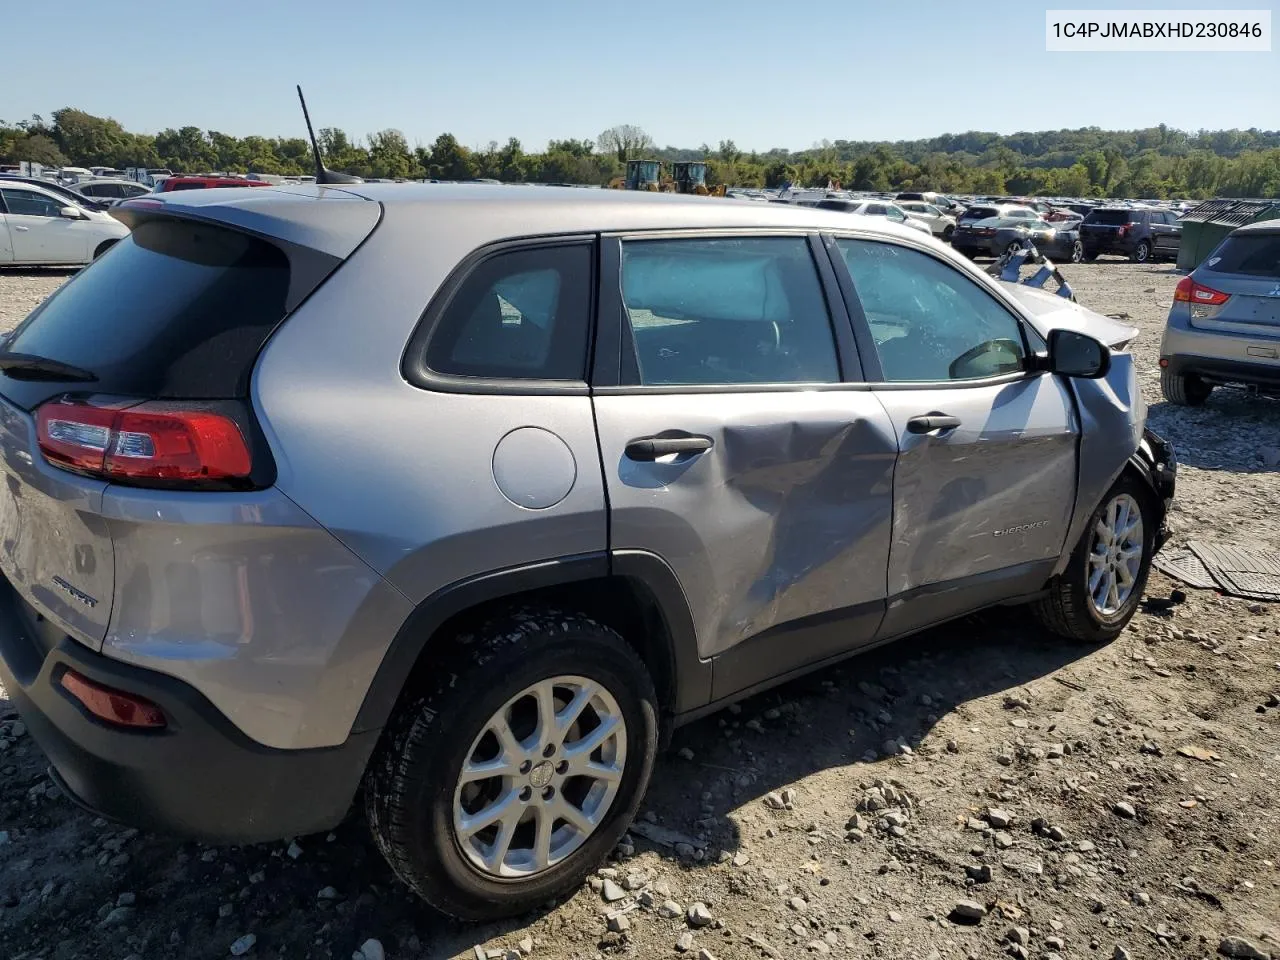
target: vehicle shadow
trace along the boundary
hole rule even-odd
[[[1179,464],[1205,470],[1244,473],[1272,471],[1280,467],[1280,400],[1232,387],[1216,387],[1202,407],[1183,407],[1164,402],[1153,403],[1148,409],[1148,424],[1156,433],[1173,443]]]
[[[70,277],[79,271],[82,267],[50,267],[25,266],[21,267],[0,267],[0,275],[8,277],[55,277],[59,276]]]

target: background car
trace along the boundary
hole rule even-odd
[[[1280,397],[1280,220],[1247,225],[1232,232],[1199,267],[1178,282],[1160,350],[1161,388],[1166,401],[1179,405],[1199,406],[1206,401],[1215,385],[1235,383],[1253,387],[1266,394]]]
[[[1104,207],[1093,210],[1086,215],[1081,225],[1080,232],[1084,247],[1084,260],[1091,261],[1101,254],[1118,254],[1126,256],[1132,261],[1140,263],[1157,258],[1177,258],[1182,229],[1175,212],[1146,208]]]
[[[968,207],[957,219],[957,228],[966,224],[990,218],[1005,218],[1035,220],[1040,218],[1034,209],[1023,206],[1018,206],[1003,204],[976,204]]]
[[[0,181],[0,266],[29,265],[81,265],[92,261],[129,233],[128,228],[105,213],[71,202],[52,190],[25,183]]]
[[[101,211],[107,210],[109,205],[103,201],[82,195],[74,188],[45,179],[5,174],[0,176],[0,186],[11,182],[33,186],[54,194],[63,199],[90,210]]]
[[[110,204],[149,193],[150,189],[145,185],[126,179],[106,178],[80,181],[75,186],[75,191],[89,199]]]
[[[927,224],[908,216],[906,212],[894,202],[876,199],[866,200],[825,198],[813,204],[816,208],[869,216],[879,216],[932,235],[932,230]]]
[[[958,225],[952,236],[952,247],[970,257],[983,255],[998,257],[1030,240],[1040,253],[1052,260],[1077,263],[1083,258],[1083,247],[1075,224],[1054,224],[1041,220],[1029,220],[1022,218],[997,217]]]
[[[267,181],[230,177],[200,176],[189,176],[177,175],[160,180],[152,192],[161,193],[196,189],[262,187],[272,186]]]
[[[896,204],[911,217],[928,225],[933,235],[949,242],[956,225],[956,219],[945,212],[936,205],[922,201],[900,201]]]

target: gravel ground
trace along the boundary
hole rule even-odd
[[[990,613],[895,644],[753,699],[682,730],[659,766],[640,823],[599,877],[563,906],[515,922],[481,927],[450,924],[407,896],[377,855],[357,814],[329,836],[301,837],[293,844],[217,849],[144,834],[97,820],[71,806],[48,780],[43,759],[0,693],[0,955],[15,960],[250,957],[607,957],[789,958],[816,955],[895,958],[1280,956],[1280,609],[1192,590],[1169,610],[1144,609],[1119,641],[1097,651],[1070,646],[1038,632],[1016,609]],[[1219,389],[1202,410],[1171,409],[1159,400],[1157,356],[1160,332],[1177,276],[1169,267],[1103,261],[1066,269],[1082,303],[1105,313],[1125,313],[1143,332],[1135,348],[1153,427],[1175,443],[1181,460],[1173,545],[1195,536],[1280,548],[1274,505],[1280,501],[1280,403]],[[11,325],[57,286],[64,274],[0,274],[0,327]],[[1169,598],[1172,582],[1154,573],[1147,596]],[[684,836],[674,849],[653,840],[656,825]]]

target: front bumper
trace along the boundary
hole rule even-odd
[[[352,735],[342,746],[321,749],[283,750],[266,747],[248,738],[195,689],[177,679],[101,656],[61,633],[18,595],[6,578],[0,576],[0,681],[34,738],[50,760],[55,777],[75,802],[101,815],[146,829],[217,843],[261,842],[328,830],[344,819],[378,737],[378,731]],[[98,683],[150,699],[164,710],[169,725],[162,731],[135,731],[111,725],[93,716],[59,684],[62,675],[69,668]]]
[[[1169,538],[1167,519],[1176,491],[1177,459],[1172,444],[1149,429],[1144,427],[1143,436],[1138,448],[1130,458],[1130,463],[1150,485],[1158,505],[1158,518],[1154,548],[1157,552]]]

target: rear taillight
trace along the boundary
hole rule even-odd
[[[1181,279],[1175,289],[1174,302],[1185,302],[1209,306],[1217,306],[1223,304],[1229,299],[1230,295],[1195,282],[1189,275]]]
[[[1129,229],[1129,225],[1126,224],[1119,227],[1117,235],[1121,238],[1125,237],[1128,233]]]
[[[68,668],[61,676],[60,685],[91,713],[103,720],[119,726],[146,729],[161,729],[168,725],[165,715],[156,704],[144,698],[99,684]]]
[[[38,444],[48,462],[76,472],[124,482],[169,482],[194,485],[219,484],[248,479],[252,466],[251,452],[236,421],[222,413],[197,409],[186,409],[167,403],[114,403],[103,405],[64,398],[43,404],[36,412]]]

